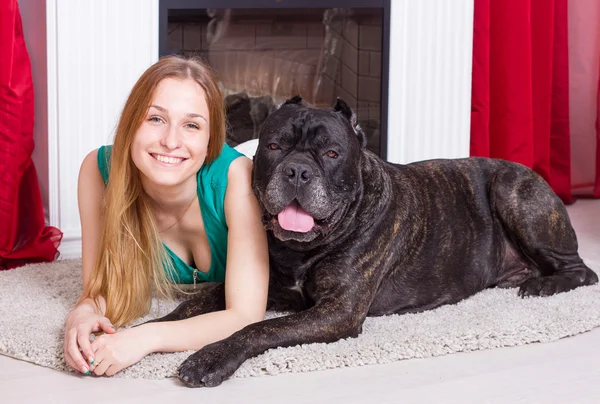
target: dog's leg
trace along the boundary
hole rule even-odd
[[[212,387],[220,384],[234,373],[245,360],[260,354],[271,348],[292,346],[300,344],[317,342],[326,343],[345,338],[359,336],[371,299],[363,289],[361,297],[357,289],[350,288],[332,298],[322,299],[310,309],[288,316],[275,318],[251,324],[228,338],[206,346],[184,361],[178,371],[179,378],[190,387]]]
[[[174,321],[188,318],[207,313],[226,309],[225,308],[225,288],[223,283],[220,283],[204,288],[188,300],[184,301],[175,309],[170,313],[160,318],[152,320],[146,323],[157,322]]]
[[[492,208],[502,224],[512,243],[541,273],[541,277],[531,277],[524,279],[520,286],[519,295],[524,296],[534,295],[545,296],[567,291],[583,285],[590,285],[598,282],[598,276],[584,264],[578,253],[576,234],[571,225],[568,214],[562,202],[540,176],[530,170],[518,166],[518,170],[504,170],[497,175],[496,181],[492,183],[490,196],[492,201]]]

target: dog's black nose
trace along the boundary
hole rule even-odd
[[[312,168],[307,164],[295,162],[289,162],[285,167],[283,171],[285,176],[291,181],[289,182],[297,183],[299,182],[306,183],[312,179],[313,173]]]

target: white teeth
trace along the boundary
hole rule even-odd
[[[156,154],[155,153],[154,158],[157,160],[164,163],[171,164],[177,164],[183,161],[183,159],[179,158],[169,157]]]

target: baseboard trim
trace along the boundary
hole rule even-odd
[[[82,244],[81,242],[81,238],[73,237],[66,238],[66,237],[62,240],[58,249],[60,254],[58,259],[66,259],[81,258],[81,248]]]

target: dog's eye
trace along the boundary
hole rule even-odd
[[[335,159],[338,157],[338,153],[332,150],[330,150],[326,153],[327,157]]]
[[[279,150],[280,148],[278,144],[274,143],[271,143],[267,145],[267,147],[268,149],[273,151],[275,150]]]

